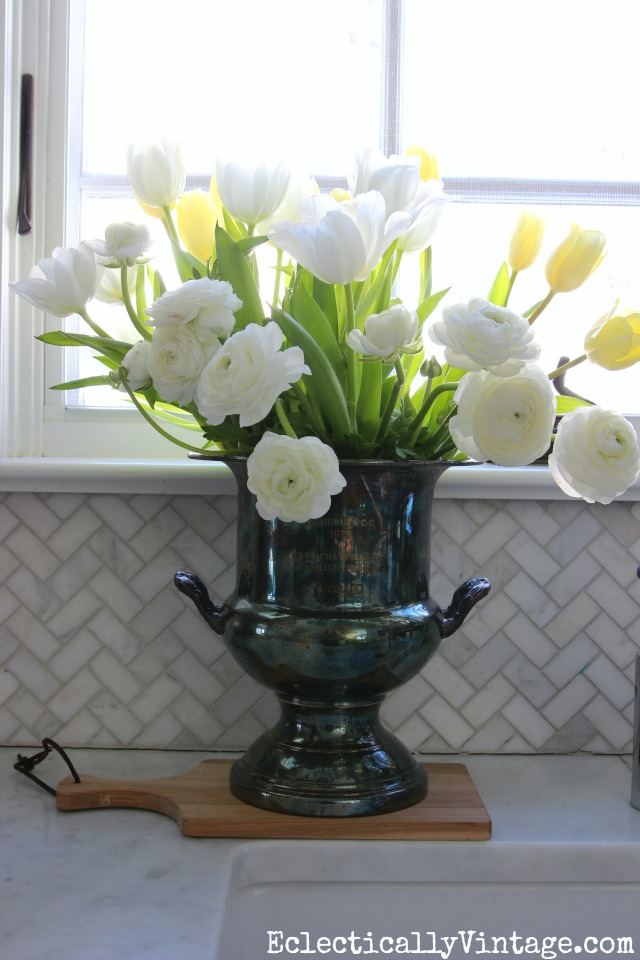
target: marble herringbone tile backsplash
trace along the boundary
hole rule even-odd
[[[235,497],[134,495],[130,496],[8,493],[0,496],[0,743],[26,747],[50,735],[66,746],[244,749],[278,714],[273,696],[244,676],[223,645],[171,584],[176,569],[190,568],[206,581],[218,603],[231,591],[234,583]],[[631,749],[634,657],[640,646],[640,584],[635,573],[640,554],[640,503],[616,503],[604,508],[571,501],[435,500],[431,592],[446,607],[456,586],[471,576],[486,575],[493,584],[492,594],[473,612],[462,629],[445,643],[422,673],[389,697],[383,709],[386,723],[416,752],[627,752]]]

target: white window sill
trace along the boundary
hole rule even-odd
[[[175,495],[235,495],[237,488],[230,471],[224,464],[192,461],[185,456],[184,460],[87,459],[73,458],[0,458],[0,491],[92,493],[113,493],[120,494],[141,493]],[[449,469],[438,481],[435,497],[449,499],[477,499],[568,500],[553,481],[546,466],[532,466],[509,468],[485,464]],[[633,501],[640,500],[640,482],[625,493],[621,499]]]

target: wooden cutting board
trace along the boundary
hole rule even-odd
[[[106,779],[80,775],[81,782],[76,784],[70,775],[58,784],[56,794],[58,810],[70,811],[116,807],[137,808],[161,813],[176,819],[184,836],[199,837],[339,839],[487,840],[491,834],[491,821],[465,766],[459,763],[424,763],[429,779],[429,792],[425,800],[407,809],[384,814],[361,817],[319,818],[295,816],[263,810],[245,804],[231,795],[228,784],[229,770],[233,760],[205,760],[191,771],[172,777],[154,780]]]

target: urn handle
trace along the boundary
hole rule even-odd
[[[174,578],[174,583],[178,590],[190,598],[207,624],[221,636],[224,632],[226,623],[231,613],[230,609],[225,611],[223,607],[217,607],[211,600],[207,589],[203,582],[195,575],[186,571],[178,571]]]
[[[475,604],[489,593],[491,586],[490,582],[484,578],[472,578],[456,589],[449,607],[442,611],[442,618],[439,622],[440,633],[443,639],[452,635],[461,625]]]

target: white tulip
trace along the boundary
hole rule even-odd
[[[224,160],[220,158],[216,161],[216,182],[218,192],[224,207],[235,219],[253,227],[259,222],[270,219],[283,202],[289,184],[290,170],[284,161],[269,165],[265,162],[253,163],[246,163],[236,160]]]
[[[92,249],[101,262],[110,267],[123,266],[131,266],[138,262],[150,245],[151,241],[150,235],[146,226],[129,222],[122,222],[109,225],[105,231],[105,240],[99,240],[87,241],[88,246]]]
[[[330,508],[332,495],[339,494],[347,482],[340,472],[338,459],[332,448],[315,437],[305,437],[298,439],[266,432],[254,449],[247,462],[248,476],[247,485],[250,492],[257,496],[256,508],[262,519],[301,523],[323,516]]]
[[[366,279],[389,246],[411,223],[411,215],[398,212],[387,217],[385,201],[378,191],[372,191],[341,203],[326,195],[314,196],[303,201],[300,207],[301,223],[277,221],[269,232],[269,238],[276,247],[288,253],[301,265],[319,279],[330,284],[345,284]]]
[[[219,337],[227,337],[231,332],[235,323],[234,313],[242,307],[242,302],[235,294],[229,282],[204,278],[187,281],[180,287],[172,291],[167,291],[147,308],[146,313],[151,319],[151,324],[156,327],[179,327],[193,322],[194,333],[203,341],[212,336]]]
[[[184,190],[186,179],[186,168],[181,145],[164,138],[159,138],[156,142],[141,144],[130,144],[127,149],[126,160],[128,178],[133,191],[138,199],[149,206],[161,208],[170,207],[178,198]]]
[[[403,156],[394,155],[387,159],[379,149],[371,147],[356,156],[356,176],[350,180],[349,186],[353,197],[375,189],[383,195],[388,215],[396,211],[408,211],[414,199],[420,182],[420,158],[416,156]]]
[[[102,271],[99,285],[94,295],[96,300],[108,304],[123,304],[123,297],[120,270],[108,268]],[[132,300],[135,298],[137,281],[137,266],[127,267],[127,283],[129,294]]]
[[[238,414],[241,428],[261,421],[271,410],[277,398],[305,373],[310,374],[300,347],[291,347],[282,351],[283,333],[277,324],[272,321],[263,327],[252,323],[230,337],[205,367],[197,389],[197,404],[200,412],[211,425],[221,424],[227,415]]]
[[[527,320],[505,308],[497,306],[480,298],[472,298],[468,304],[461,303],[445,308],[442,313],[442,320],[434,322],[428,331],[431,339],[437,344],[444,346],[445,359],[451,366],[470,371],[489,370],[497,376],[508,377],[519,371],[525,363],[537,360],[540,354],[540,346],[535,342],[533,333]]]
[[[38,308],[58,317],[65,317],[75,313],[81,313],[89,300],[93,298],[100,282],[102,270],[97,264],[94,253],[85,242],[81,242],[76,248],[56,248],[50,257],[38,261],[32,269],[28,280],[12,282],[9,286],[20,296]]]
[[[412,225],[398,239],[398,249],[407,252],[419,252],[426,248],[432,239],[444,209],[454,198],[444,193],[444,186],[441,180],[430,179],[426,181],[420,180],[413,202],[409,205],[408,210],[412,216]]]
[[[450,421],[451,437],[460,451],[473,460],[488,461],[505,466],[518,466],[533,462],[546,452],[550,444],[556,414],[555,397],[552,385],[544,372],[533,364],[510,377],[499,377],[485,371],[468,373],[462,379],[454,397],[458,412]]]
[[[155,389],[163,401],[184,406],[193,401],[204,368],[219,347],[218,341],[214,339],[206,343],[201,342],[190,327],[171,327],[158,329],[153,335],[147,357],[148,369]]]
[[[607,504],[623,493],[640,476],[640,450],[636,433],[628,420],[616,412],[595,406],[578,408],[561,418],[549,460],[549,469],[556,483],[569,496],[583,498],[586,502]]]
[[[304,199],[319,194],[319,189],[316,179],[292,174],[283,200],[272,216],[256,224],[256,234],[261,235],[267,235],[272,223],[276,220],[283,220],[291,222],[300,222],[300,205]]]
[[[366,318],[364,332],[357,329],[352,330],[348,333],[346,341],[349,347],[360,354],[374,356],[382,358],[392,358],[400,351],[414,342],[418,331],[418,320],[417,315],[402,304],[397,304],[379,314],[373,314]]]

